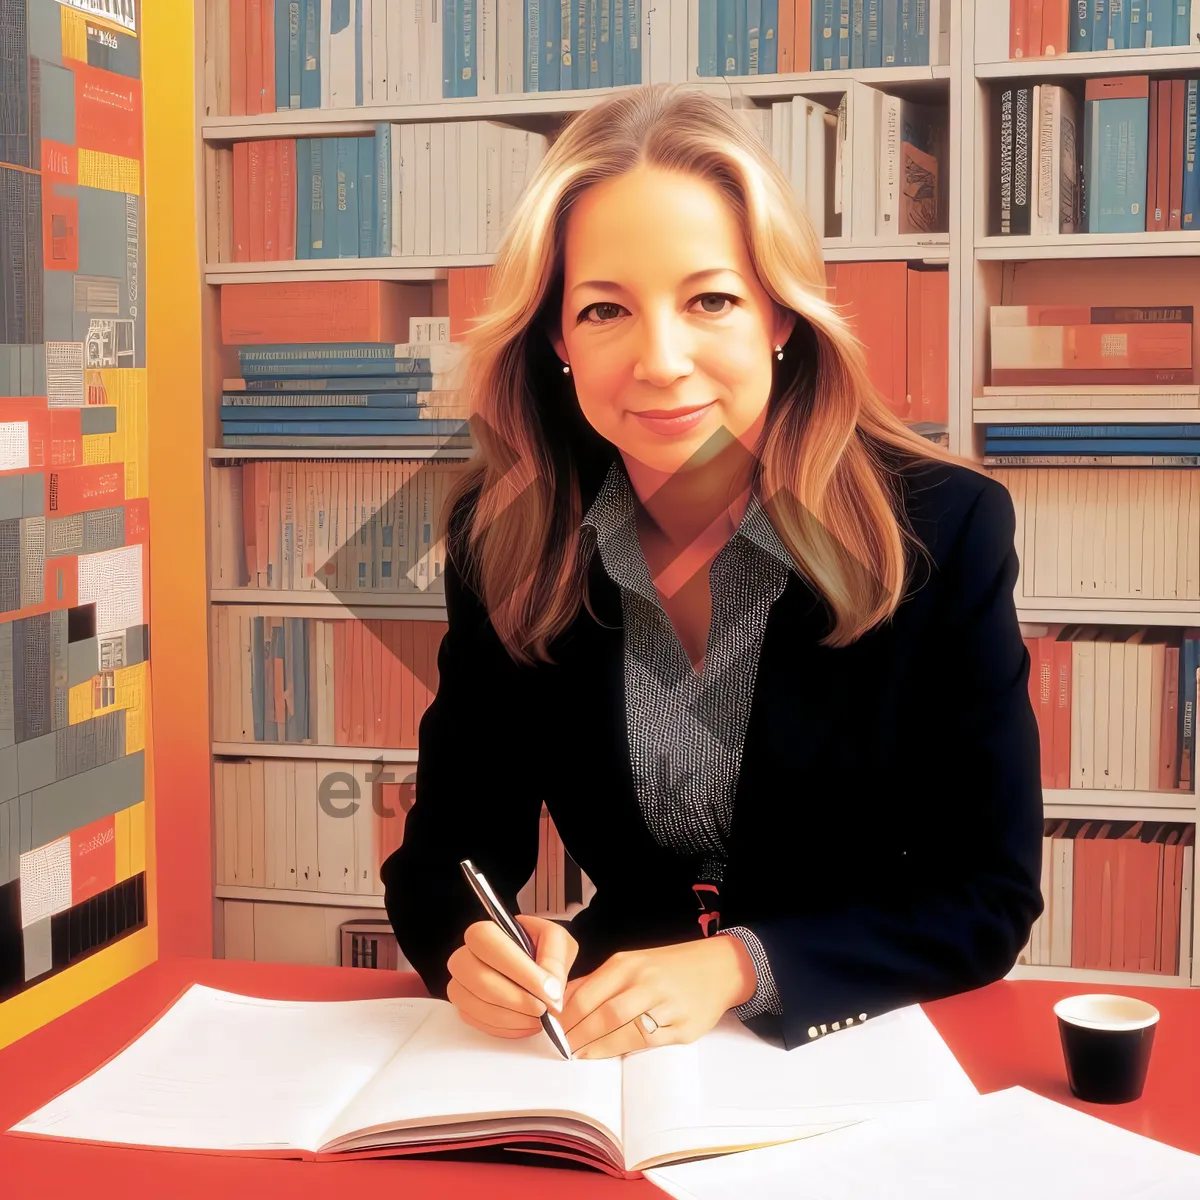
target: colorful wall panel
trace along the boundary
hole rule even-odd
[[[147,838],[150,621],[143,118],[138,13],[133,0],[0,0],[0,1004],[127,938],[148,925]]]

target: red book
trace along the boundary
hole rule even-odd
[[[265,198],[264,194],[265,158],[265,143],[261,141],[250,141],[248,145],[249,262],[265,262]]]
[[[1041,739],[1041,775],[1043,788],[1054,788],[1054,720],[1055,682],[1053,676],[1053,651],[1055,643],[1053,636],[1047,636],[1036,639],[1035,645],[1036,655],[1032,664],[1036,672],[1036,709]]]
[[[417,724],[415,716],[415,689],[413,663],[413,632],[416,622],[402,620],[400,633],[401,651],[398,661],[400,666],[401,686],[401,710],[403,718],[401,748],[417,749]]]
[[[278,148],[279,216],[279,259],[287,261],[295,260],[296,256],[296,144],[294,139],[281,139],[276,143]]]
[[[1167,229],[1180,230],[1182,226],[1183,189],[1185,166],[1185,125],[1186,79],[1170,80],[1170,176],[1168,218]]]
[[[1175,974],[1178,969],[1178,950],[1182,873],[1182,851],[1178,831],[1171,831],[1158,846],[1161,866],[1158,875],[1157,902],[1158,924],[1157,953],[1154,971],[1164,974]]]
[[[1164,692],[1162,708],[1162,722],[1159,749],[1159,765],[1158,788],[1166,790],[1179,788],[1178,736],[1178,711],[1180,647],[1169,645],[1166,649],[1166,657],[1164,675]]]
[[[278,165],[278,143],[274,140],[268,140],[261,143],[263,155],[263,261],[277,261],[279,257],[279,213],[280,195]]]
[[[794,0],[792,71],[799,73],[806,73],[812,70],[814,65],[812,61],[813,51],[811,36],[812,26],[812,0]]]
[[[341,619],[332,621],[333,635],[333,656],[334,741],[337,746],[348,745],[348,725],[346,710],[348,702],[347,689],[344,678],[346,658],[346,632],[350,621]]]
[[[868,375],[890,409],[902,418],[907,410],[906,396],[907,310],[907,264],[903,262],[877,263],[841,263],[830,269],[834,301],[842,308],[863,348]]]
[[[230,62],[229,66],[230,94],[229,101],[230,115],[246,115],[249,111],[247,107],[247,50],[246,27],[247,0],[229,0],[229,24]]]
[[[245,50],[246,60],[246,114],[254,115],[262,112],[263,67],[262,48],[262,0],[246,0],[245,32],[246,40]]]
[[[944,270],[918,271],[922,295],[921,318],[922,337],[919,352],[922,359],[920,395],[913,395],[913,420],[922,422],[949,423],[949,272]]]
[[[267,113],[276,111],[275,54],[275,0],[260,0],[260,37],[262,96],[260,104],[260,112]],[[279,1],[286,4],[286,0]]]
[[[1091,822],[1085,822],[1075,834],[1073,849],[1073,877],[1072,886],[1073,906],[1071,927],[1072,935],[1071,967],[1083,967],[1087,956],[1086,947],[1086,928],[1091,906],[1088,887],[1090,880],[1089,842],[1088,837],[1091,827]]]
[[[796,0],[779,0],[778,13],[778,31],[777,67],[780,74],[794,73],[797,69],[794,62],[796,21]],[[801,70],[806,72],[810,69],[807,64]],[[718,69],[718,75],[723,73]]]
[[[1157,230],[1163,227],[1159,223],[1163,212],[1159,206],[1158,173],[1159,162],[1158,147],[1160,142],[1159,119],[1159,81],[1153,81],[1150,86],[1148,128],[1147,165],[1147,203],[1146,224],[1147,230]]]
[[[1041,53],[1049,57],[1068,53],[1070,22],[1070,7],[1074,0],[1044,0],[1042,14]]]
[[[234,167],[233,190],[233,249],[235,262],[251,262],[250,255],[249,142],[240,141],[233,144],[233,163]]]
[[[363,622],[358,619],[352,619],[347,634],[347,661],[350,684],[349,707],[349,744],[355,746],[365,746],[364,729],[363,652],[362,647],[364,633]]]
[[[1028,56],[1030,44],[1028,33],[1029,27],[1029,15],[1030,0],[1010,0],[1010,57],[1016,59]]]
[[[1072,650],[1070,640],[1055,639],[1052,650],[1052,658],[1055,690],[1053,723],[1054,727],[1054,789],[1068,789],[1070,785],[1070,742],[1072,691]]]
[[[1028,25],[1025,39],[1026,51],[1025,57],[1038,57],[1042,55],[1043,37],[1043,0],[1028,0]]]

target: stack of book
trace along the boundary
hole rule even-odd
[[[951,0],[931,0],[910,4],[909,0],[859,0],[836,3],[831,0],[768,0],[759,7],[744,0],[698,0],[698,76],[709,77],[927,65],[948,62]]]
[[[403,3],[397,0],[207,0],[206,91],[210,112],[220,115],[241,115],[305,108],[339,108],[428,102],[442,99],[633,85],[649,77],[649,39],[641,38],[642,0],[608,0],[599,6],[578,0],[540,7],[534,0],[454,0],[442,5]]]
[[[496,252],[514,206],[546,153],[547,136],[488,121],[379,124],[372,136],[236,141],[231,150],[206,149],[208,260],[245,262],[303,259],[449,255]]]
[[[1200,629],[1111,627],[1047,625],[1021,628],[1031,662],[1029,689],[1040,732],[1042,785],[1046,788],[1119,789],[1129,791],[1194,791],[1195,785],[1197,670],[1200,665]]]
[[[1192,892],[1196,829],[1193,824],[1121,821],[1047,820],[1044,826],[1041,883],[1045,909],[1031,929],[1030,940],[1017,957],[1018,964],[1177,975],[1190,956],[1193,905]]]
[[[1109,467],[1200,467],[1200,424],[1021,425],[985,425],[984,465],[1013,467],[1084,466]]]
[[[993,119],[997,166],[993,174],[991,234],[1005,235],[1187,231],[1200,229],[1200,174],[1196,160],[1200,79],[1152,80],[1140,75],[1093,78],[1085,83],[1082,110],[1077,95],[1062,85],[1005,84],[997,94]]]
[[[1165,46],[1194,44],[1200,33],[1200,5],[1194,5],[1191,0],[1098,0],[1010,0],[1010,57],[1017,58],[1110,50],[1159,48]]]

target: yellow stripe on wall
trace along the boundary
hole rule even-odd
[[[114,814],[115,876],[114,883],[120,883],[129,878],[133,873],[130,867],[130,817],[131,809],[124,809]]]
[[[78,183],[82,186],[137,195],[141,195],[141,165],[133,159],[104,152],[81,148],[77,151],[78,163]]]
[[[62,55],[64,59],[71,59],[86,63],[88,58],[87,51],[86,20],[82,12],[60,5],[62,38]]]
[[[144,801],[133,806],[128,810],[129,814],[130,875],[136,875],[146,870],[146,807]]]

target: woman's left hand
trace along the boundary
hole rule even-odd
[[[728,1009],[751,998],[757,985],[753,962],[743,943],[735,936],[716,936],[662,947],[616,953],[591,974],[567,981],[561,1018],[574,1057],[588,1059],[618,1056],[652,1047],[692,1042],[713,1028]],[[647,1033],[639,1018],[648,1012],[659,1027]]]

